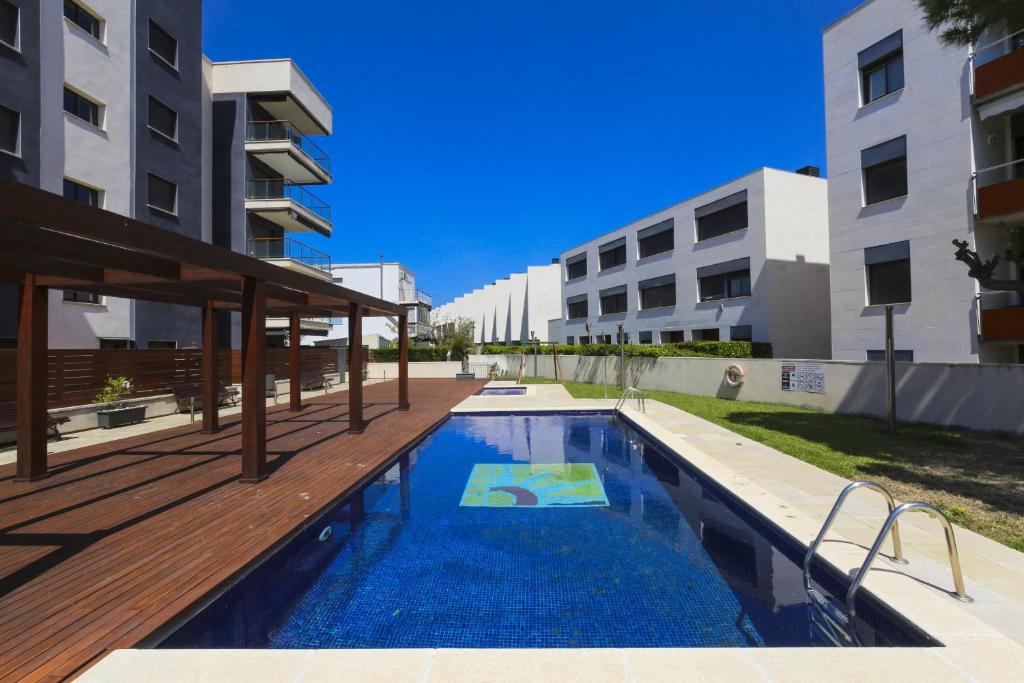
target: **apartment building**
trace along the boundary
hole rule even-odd
[[[1015,294],[988,292],[980,288],[963,263],[954,260],[953,239],[966,240],[985,258],[1004,251],[1004,228],[1024,223],[1024,33],[992,32],[973,49],[946,46],[926,27],[923,15],[913,0],[869,0],[824,30],[824,53],[830,232],[832,349],[834,358],[856,360],[881,358],[884,341],[884,304],[893,304],[897,359],[942,362],[1024,362],[1024,302]],[[1004,263],[998,276],[1009,279],[1024,277],[1020,269]]]
[[[0,175],[188,236],[329,277],[327,256],[285,234],[307,230],[330,235],[330,208],[310,195],[303,185],[330,181],[329,161],[307,136],[331,133],[331,108],[290,60],[213,64],[202,56],[202,0],[0,0],[0,171]],[[201,325],[198,309],[104,296],[83,292],[50,290],[49,347],[54,348],[163,348],[199,345]],[[0,287],[0,345],[13,346],[17,304],[14,286]],[[224,313],[221,344],[239,344],[239,315]],[[283,339],[283,321],[268,319],[269,343]],[[305,332],[326,334],[328,323],[304,323]]]
[[[561,254],[562,333],[565,343],[617,343],[620,324],[627,343],[663,343],[696,340],[772,342],[776,356],[799,358],[826,358],[829,350],[827,183],[812,166],[795,173],[763,168],[567,250]]]
[[[376,263],[331,264],[330,268],[331,278],[336,284],[386,300],[397,303],[406,309],[409,340],[414,343],[431,341],[432,297],[418,287],[415,273],[402,263],[381,261]],[[390,317],[365,317],[362,323],[364,344],[370,339],[383,343],[393,340],[398,336],[398,319]],[[334,320],[326,339],[315,343],[319,345],[342,345],[340,340],[348,340],[347,318],[339,318]]]
[[[531,339],[538,339],[543,342],[558,341],[549,336],[549,321],[561,315],[559,299],[560,267],[556,258],[551,265],[527,267],[526,272],[516,273],[457,297],[452,301],[434,310],[434,323],[452,323],[462,320],[470,320],[473,326],[473,338],[476,343],[515,345],[526,343]]]

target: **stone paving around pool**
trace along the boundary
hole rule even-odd
[[[853,681],[861,683],[867,678],[911,677],[917,680],[1019,681],[1024,650],[1024,555],[965,529],[956,528],[967,592],[975,602],[963,603],[951,597],[952,582],[941,527],[925,514],[911,514],[901,518],[904,554],[911,563],[898,566],[880,555],[863,586],[945,645],[934,648],[491,650],[228,650],[122,650],[114,652],[80,677],[81,681],[274,680],[311,681],[343,679],[365,681],[520,681],[524,680],[597,681]],[[806,546],[814,538],[846,480],[665,404],[649,400],[642,414],[632,400],[623,410],[626,417]],[[883,500],[869,491],[853,495],[820,551],[822,558],[848,575],[857,571],[887,511]],[[573,399],[561,385],[530,385],[526,396],[472,396],[454,408],[453,412],[515,412],[613,409],[615,399]]]

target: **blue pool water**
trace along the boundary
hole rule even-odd
[[[491,387],[482,389],[479,393],[479,395],[484,396],[519,395],[525,395],[526,391],[526,387]]]
[[[684,466],[619,417],[592,415],[453,416],[365,490],[360,503],[348,501],[329,511],[170,636],[160,647],[362,648],[463,647],[723,647],[825,645],[812,635],[799,564],[800,550],[714,485]],[[864,645],[918,645],[934,643],[865,597],[858,613]],[[822,592],[843,590],[839,579],[815,575]]]

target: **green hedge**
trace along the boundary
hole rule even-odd
[[[723,342],[709,341],[691,341],[666,344],[625,344],[624,349],[626,357],[711,357],[734,358],[772,358],[772,348],[770,343],[760,342],[732,341]],[[621,352],[618,344],[597,344],[569,345],[561,344],[556,346],[542,345],[536,351],[543,355],[551,355],[556,348],[559,355],[609,356],[617,356]],[[521,354],[524,350],[528,354],[534,354],[534,347],[485,345],[481,348],[483,354]]]
[[[448,348],[420,347],[410,347],[408,357],[410,362],[443,361],[447,360]],[[398,362],[398,348],[383,348],[370,350],[370,362]]]

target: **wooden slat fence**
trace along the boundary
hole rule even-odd
[[[102,388],[108,376],[125,376],[133,379],[136,398],[170,393],[172,387],[178,384],[201,381],[201,350],[193,348],[181,349],[116,349],[48,350],[48,408],[55,408],[93,403],[96,395]],[[0,350],[0,399],[14,399],[16,386],[16,350]],[[303,368],[327,372],[336,372],[337,356],[335,349],[302,347]],[[219,351],[219,379],[227,383],[241,382],[240,349],[223,349]],[[267,372],[282,380],[288,376],[288,349],[267,349]]]

